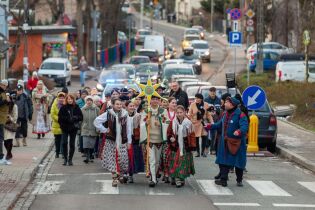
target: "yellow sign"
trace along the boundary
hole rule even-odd
[[[252,9],[248,9],[245,14],[248,18],[253,18],[255,15],[254,11]]]
[[[304,45],[308,46],[311,42],[310,34],[308,30],[305,30],[303,33],[303,41]]]

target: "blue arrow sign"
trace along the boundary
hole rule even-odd
[[[266,96],[265,92],[261,87],[253,85],[246,88],[242,95],[242,99],[244,103],[245,106],[250,110],[257,110],[259,109],[265,104],[266,100]]]

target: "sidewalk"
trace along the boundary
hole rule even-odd
[[[304,129],[292,123],[287,122],[282,120],[278,120],[278,131],[277,144],[277,148],[279,155],[290,160],[310,170],[315,173],[315,133]]]
[[[27,142],[28,146],[24,147],[22,146],[13,148],[13,154],[12,165],[0,165],[0,209],[3,210],[10,209],[14,204],[17,199],[29,183],[36,172],[42,161],[46,156],[54,145],[54,141],[52,133],[47,134],[44,139],[37,139],[37,136],[31,133],[31,126],[29,123],[29,130]]]

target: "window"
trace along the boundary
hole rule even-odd
[[[165,69],[164,76],[164,78],[169,79],[170,79],[172,75],[193,75],[193,71],[192,68],[172,68],[168,69]]]
[[[154,72],[158,72],[159,70],[158,66],[156,65],[141,65],[137,68],[137,72],[146,73],[147,71]]]
[[[279,60],[279,55],[275,53],[269,53],[270,55],[270,59],[275,61]]]
[[[309,73],[315,73],[315,64],[309,64]]]
[[[56,70],[64,70],[64,64],[62,63],[56,63],[44,62],[41,67],[41,69]]]
[[[209,49],[209,45],[206,43],[194,43],[193,45],[192,43],[192,47],[198,49]]]

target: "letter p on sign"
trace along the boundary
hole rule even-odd
[[[229,38],[230,46],[241,46],[242,42],[242,33],[240,32],[230,32],[229,34]]]

